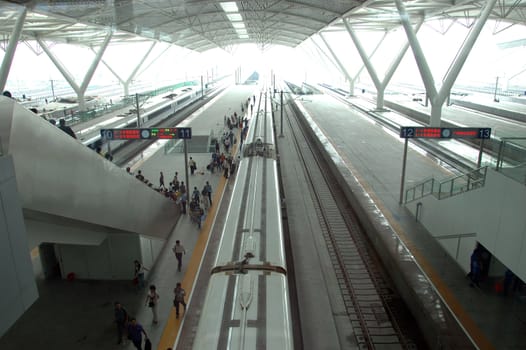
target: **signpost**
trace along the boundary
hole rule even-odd
[[[102,139],[110,141],[115,140],[119,140],[162,139],[191,139],[192,137],[191,128],[133,128],[128,129],[100,129]]]
[[[445,139],[462,138],[474,138],[481,139],[477,166],[480,167],[482,158],[483,148],[483,143],[484,139],[491,139],[491,128],[452,128],[430,127],[400,127],[400,137],[405,139],[402,171],[399,204],[403,204],[403,193],[404,187],[407,156],[408,139],[413,138]]]
[[[180,128],[144,128],[110,129],[100,129],[101,137],[104,140],[110,141],[117,140],[139,140],[172,139],[183,139],[184,143],[185,163],[185,171],[187,194],[188,195],[190,188],[188,173],[188,160],[186,140],[192,138],[192,129],[188,127],[182,127]]]

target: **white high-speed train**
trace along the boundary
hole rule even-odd
[[[193,345],[193,349],[293,349],[293,339],[283,235],[274,134],[270,100],[263,92],[256,114],[250,121],[248,134],[242,148],[243,157],[239,164],[237,176],[216,259],[211,274],[205,301]]]

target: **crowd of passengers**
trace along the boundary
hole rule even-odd
[[[196,222],[199,228],[204,220],[208,211],[212,204],[212,188],[207,180],[205,184],[201,190],[196,187],[192,189],[188,189],[184,182],[179,180],[179,173],[175,172],[173,179],[166,186],[163,172],[161,171],[159,175],[159,185],[157,186],[145,177],[140,169],[135,175],[128,166],[125,171],[137,179],[180,205],[181,214],[189,214],[193,221]],[[221,174],[228,179],[236,170],[240,157],[235,157],[233,153],[233,145],[237,144],[237,139],[234,129],[238,128],[241,129],[241,146],[248,130],[248,118],[242,118],[235,113],[230,116],[224,116],[224,129],[220,140],[214,140],[215,146],[210,159],[205,169],[212,174],[216,173]],[[198,174],[205,175],[205,170],[199,170],[196,161],[190,156],[188,164],[191,176]],[[248,105],[250,98],[246,104]]]

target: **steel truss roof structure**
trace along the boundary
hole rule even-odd
[[[356,30],[388,31],[401,27],[401,20],[394,1],[372,0],[334,0],[330,1],[308,0],[291,1],[275,0],[218,1],[210,0],[96,0],[86,1],[66,0],[0,1],[0,34],[6,43],[23,6],[28,9],[20,40],[27,41],[37,39],[60,43],[67,43],[95,47],[103,44],[109,27],[113,32],[112,43],[157,40],[199,52],[215,48],[229,49],[238,44],[254,43],[264,50],[276,44],[294,48],[319,31],[345,30],[344,19]],[[441,20],[450,19],[469,27],[479,15],[486,1],[416,0],[403,2],[412,23],[416,23],[422,20]],[[500,31],[516,24],[526,25],[526,0],[498,0],[489,17],[497,22],[495,31]],[[449,24],[444,24],[443,31],[447,31]]]

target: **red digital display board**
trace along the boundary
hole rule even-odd
[[[113,139],[140,139],[140,133],[138,129],[114,129],[113,132]]]
[[[491,128],[448,128],[426,127],[401,127],[400,132],[400,138],[438,138],[442,139],[457,138],[467,138],[490,139],[491,135]]]

